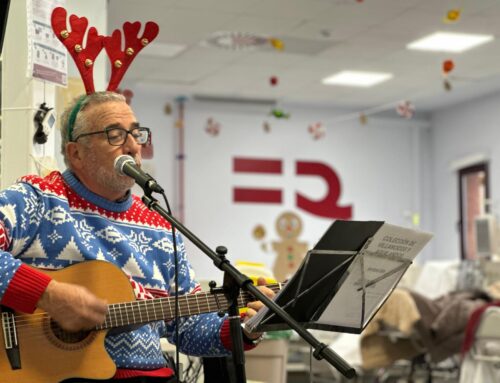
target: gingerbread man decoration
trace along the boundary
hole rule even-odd
[[[298,238],[302,230],[302,222],[299,216],[292,212],[288,211],[281,214],[276,221],[276,229],[281,240],[272,243],[273,249],[277,254],[273,270],[275,276],[278,281],[282,281],[292,276],[297,270],[308,250],[308,242],[298,242]]]

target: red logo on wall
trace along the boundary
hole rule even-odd
[[[317,200],[313,200],[298,192],[296,194],[296,206],[301,209],[315,215],[327,218],[340,219],[350,219],[352,216],[352,205],[344,206],[339,206],[338,203],[341,193],[341,182],[336,172],[331,167],[324,163],[307,161],[297,161],[295,174],[298,176],[313,176],[322,178],[327,184],[328,190],[324,198]],[[283,199],[283,189],[260,188],[234,187],[233,192],[233,201],[236,203],[264,203],[281,204]],[[241,158],[237,157],[233,159],[233,171],[236,173],[253,173],[281,175],[283,171],[282,160],[247,158]]]

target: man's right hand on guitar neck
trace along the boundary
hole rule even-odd
[[[51,318],[57,322],[62,328],[68,331],[78,331],[91,329],[104,322],[107,311],[107,302],[97,297],[84,287],[77,285],[60,282],[52,280],[48,285],[45,291],[38,302],[37,307],[47,312]]]

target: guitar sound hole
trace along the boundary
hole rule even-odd
[[[54,336],[59,340],[65,343],[73,344],[78,343],[82,341],[88,337],[90,333],[90,331],[69,332],[63,329],[55,322],[51,320],[50,323],[51,330]]]

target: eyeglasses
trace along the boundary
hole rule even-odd
[[[105,133],[107,137],[108,143],[113,146],[121,146],[125,144],[129,133],[133,137],[138,144],[143,145],[147,143],[150,136],[150,129],[145,127],[136,127],[130,130],[125,129],[120,127],[108,127],[103,130],[95,132],[81,134],[74,139],[74,143],[80,138],[86,136]]]

